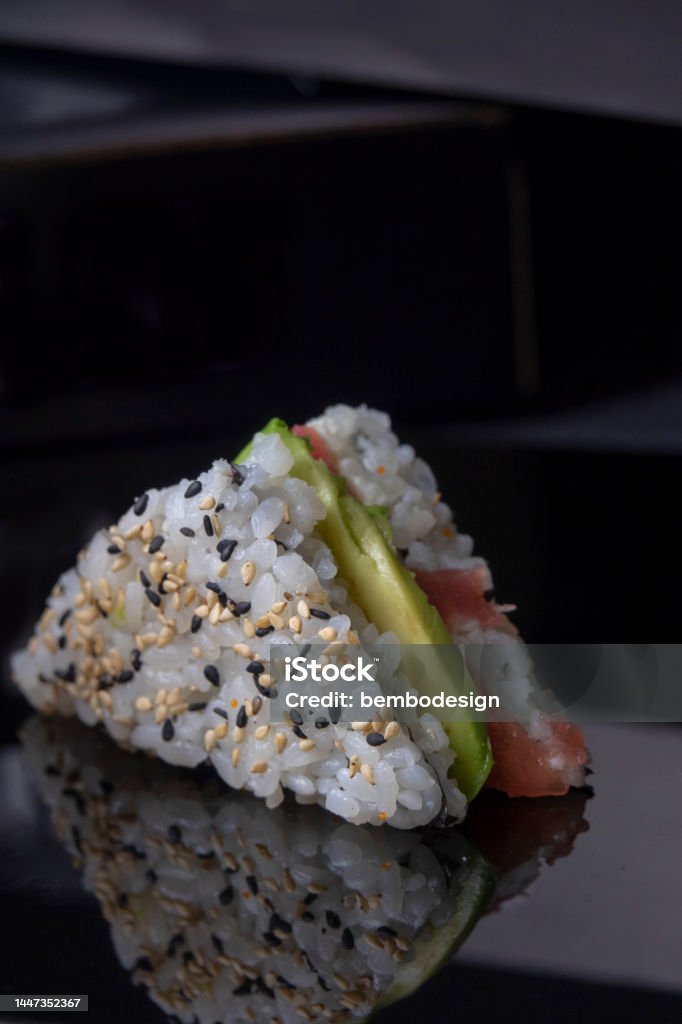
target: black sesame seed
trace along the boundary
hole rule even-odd
[[[376,928],[377,935],[384,939],[390,938],[394,938],[397,936],[397,932],[393,929],[387,925],[383,925]]]
[[[192,528],[184,526],[180,528],[180,533],[185,536],[191,538],[195,536],[195,532]]]
[[[319,718],[315,720],[315,727],[318,729],[324,729],[330,726],[329,720],[325,718]]]
[[[206,584],[207,589],[217,594],[221,594],[221,586],[217,583],[209,580]]]
[[[344,949],[349,950],[353,948],[355,944],[355,940],[352,932],[349,928],[345,928],[342,934],[341,940],[343,945]]]
[[[101,690],[109,688],[112,686],[114,681],[110,673],[103,673],[98,676],[98,689]]]
[[[342,709],[338,707],[330,709],[329,717],[332,724],[337,724],[341,717]]]
[[[243,483],[245,478],[239,469],[234,463],[230,463],[232,470],[232,475],[233,483],[239,487]]]
[[[245,978],[243,982],[232,990],[232,994],[236,996],[248,995],[251,993],[253,984],[250,978]]]
[[[225,506],[224,502],[221,502],[216,505],[215,510],[216,513],[219,513],[224,510]]]
[[[171,741],[174,736],[174,727],[172,722],[170,719],[166,719],[163,725],[162,732],[162,739],[165,741]]]
[[[194,953],[188,950],[183,953],[182,961],[185,966],[192,962],[196,959]]]
[[[165,541],[165,537],[162,535],[155,535],[149,545],[149,553],[154,554],[161,549]]]
[[[131,682],[134,678],[134,672],[131,670],[123,670],[115,677],[115,681],[119,683],[126,683]]]
[[[304,911],[301,916],[302,920],[309,923],[314,922],[316,916],[310,911]]]
[[[221,954],[224,952],[223,944],[219,937],[213,934],[211,936],[211,940],[216,953]]]
[[[208,537],[212,537],[214,534],[214,530],[213,525],[211,519],[209,515],[203,515],[203,525],[205,533]]]
[[[207,705],[207,702],[203,702],[199,701],[200,702],[193,702],[188,705],[188,711],[191,712],[200,711],[205,709]]]
[[[280,931],[289,934],[292,932],[292,927],[290,923],[274,911],[270,919],[269,927],[271,931]]]
[[[321,609],[311,608],[310,611],[312,616],[319,619],[325,620],[329,620],[331,618],[331,614]]]
[[[59,649],[63,650],[66,646],[67,642],[67,638],[65,634],[63,634],[59,637],[58,641],[58,645]]]
[[[170,842],[174,844],[178,844],[181,842],[182,836],[181,830],[179,826],[173,824],[168,827],[168,837]]]
[[[118,545],[114,544],[110,544],[107,548],[107,552],[111,555],[116,555],[121,553],[121,549]]]
[[[303,900],[304,905],[309,906],[316,901],[318,897],[318,893],[308,893]]]
[[[301,739],[307,739],[306,735],[300,727],[300,726],[296,725],[293,727],[293,731],[296,736]]]
[[[151,868],[146,871],[146,878],[151,884],[155,884],[158,879],[158,874]]]
[[[233,886],[229,885],[220,892],[218,897],[219,901],[222,906],[227,906],[232,902],[234,895],[234,891]]]
[[[56,669],[54,673],[57,678],[65,682],[73,683],[76,679],[76,672],[75,665],[72,661],[65,670]]]
[[[221,560],[223,562],[227,562],[230,558],[234,551],[237,545],[237,540],[232,540],[223,548],[220,554]]]
[[[140,580],[144,588],[151,588],[151,581],[147,575],[143,570],[139,570],[139,576]]]
[[[306,643],[301,649],[300,653],[302,657],[306,657],[310,651],[312,646],[310,643]]]
[[[228,714],[226,710],[222,708],[218,707],[214,707],[213,710],[214,713],[226,720],[228,720]]]
[[[281,540],[277,538],[275,538],[275,542],[277,546],[281,547],[284,551],[288,551],[289,549],[287,545]]]
[[[201,492],[202,488],[201,484],[198,480],[194,480],[196,481],[191,482],[184,493],[184,497],[188,499],[193,497],[197,495]]]
[[[281,945],[282,943],[281,939],[277,937],[272,931],[267,931],[263,933],[263,939],[270,945],[276,947]]]
[[[258,883],[256,878],[254,875],[246,876],[246,882],[253,895],[257,895],[259,891]]]
[[[336,929],[341,926],[341,920],[337,913],[332,910],[327,910],[325,915],[328,924],[330,928]]]
[[[166,954],[169,957],[174,957],[178,947],[184,941],[181,933],[176,933],[170,940],[167,947]]]
[[[268,626],[266,627],[260,627],[256,629],[255,634],[257,638],[262,638],[268,635],[274,631],[274,626]]]
[[[292,709],[290,712],[290,717],[292,722],[293,722],[297,725],[301,725],[303,722],[303,717],[300,712],[296,709]]]
[[[145,588],[145,594],[150,602],[156,607],[159,607],[161,603],[161,597],[154,591],[150,588]]]
[[[236,718],[236,726],[240,728],[246,727],[247,723],[247,716],[245,707],[242,705],[239,709]]]
[[[142,516],[145,512],[147,508],[149,497],[147,493],[145,493],[139,498],[138,498],[133,506],[133,511],[136,516]]]
[[[150,960],[147,956],[140,956],[135,963],[134,969],[147,972],[153,972],[153,966]]]
[[[203,673],[205,677],[210,683],[216,687],[220,685],[220,676],[218,670],[215,665],[210,664],[205,666]]]
[[[377,732],[370,732],[367,736],[367,743],[372,746],[377,746],[381,745],[386,742],[385,737],[381,733]]]
[[[251,674],[256,675],[260,674],[264,672],[264,666],[262,662],[258,661],[251,661],[246,667],[246,672]]]
[[[228,596],[222,589],[218,595],[219,602],[223,608],[227,606],[228,602]]]
[[[198,632],[202,624],[202,619],[197,615],[193,615],[191,621],[191,632],[194,633]]]
[[[234,615],[238,617],[249,612],[251,608],[251,602],[245,601],[235,602],[233,609]]]
[[[63,628],[65,624],[72,612],[70,608],[67,608],[62,614],[58,620],[59,626]]]
[[[133,668],[136,672],[141,670],[142,665],[141,656],[141,652],[136,648],[131,651],[130,657]]]
[[[261,695],[270,699],[275,699],[279,693],[275,687],[265,687],[261,685],[258,681],[258,677],[254,677],[254,683],[256,688]]]

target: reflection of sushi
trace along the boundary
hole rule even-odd
[[[82,873],[85,887],[94,892],[111,927],[117,957],[162,1008],[183,1022],[333,1020],[361,1017],[412,992],[457,949],[491,900],[510,896],[534,877],[528,866],[566,854],[582,828],[583,793],[574,801],[537,802],[523,813],[525,801],[494,804],[488,799],[471,817],[471,831],[485,843],[485,859],[471,840],[455,830],[410,833],[349,826],[314,808],[281,807],[271,811],[251,798],[236,793],[227,799],[218,779],[199,779],[145,758],[128,756],[77,722],[35,718],[24,727],[25,755],[60,836]]]
[[[82,872],[85,886],[96,894],[111,929],[117,956],[160,1006],[183,1022],[339,1020],[362,1016],[413,991],[457,948],[486,906],[494,885],[495,871],[463,836],[449,830],[433,845],[418,833],[353,827],[314,808],[267,809],[259,802],[236,793],[228,799],[218,781],[201,782],[148,759],[127,756],[78,723],[34,718],[25,729],[26,756],[52,814],[56,830]]]
[[[118,743],[151,751],[170,763],[192,767],[207,759],[231,787],[248,789],[274,808],[290,788],[300,802],[317,802],[350,821],[411,827],[429,822],[440,813],[459,820],[489,774],[493,762],[485,724],[425,714],[395,721],[347,722],[330,716],[271,725],[268,704],[273,691],[268,652],[275,641],[304,652],[313,641],[324,643],[329,658],[357,659],[368,647],[395,644],[443,645],[454,658],[461,658],[452,640],[513,641],[514,662],[507,688],[514,704],[531,689],[524,651],[506,617],[487,592],[490,577],[483,562],[470,558],[470,541],[456,531],[426,466],[395,440],[383,415],[339,407],[297,433],[309,433],[314,445],[275,419],[232,463],[220,461],[195,480],[141,495],[118,523],[96,535],[73,570],[61,576],[29,647],[13,660],[14,676],[33,705],[46,712],[76,713],[88,724],[102,723]],[[529,727],[490,724],[497,762],[490,780],[513,793],[564,792],[568,784],[581,785],[586,755],[578,732],[565,722],[553,723],[533,710]],[[408,681],[422,690],[457,692],[467,674],[447,672]]]

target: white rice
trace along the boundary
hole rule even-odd
[[[274,808],[288,788],[300,803],[317,802],[352,823],[387,823],[403,829],[425,824],[443,811],[457,820],[464,815],[467,801],[447,774],[454,756],[438,720],[415,719],[380,746],[371,746],[344,721],[297,736],[290,725],[270,727],[267,666],[270,643],[291,644],[293,650],[319,638],[320,628],[332,628],[349,656],[356,657],[374,643],[396,642],[390,633],[381,637],[349,601],[331,552],[314,531],[325,510],[311,487],[289,475],[293,459],[278,435],[260,436],[240,471],[221,459],[196,479],[146,493],[113,527],[99,532],[54,589],[28,648],[13,658],[13,676],[31,703],[45,713],[75,714],[88,725],[101,724],[118,743],[153,753],[172,764],[193,767],[207,760],[230,787],[249,790]],[[349,770],[349,760],[359,749],[370,776]],[[329,616],[328,621],[309,616],[310,605]],[[265,668],[261,675],[246,670],[256,662]],[[367,724],[366,733],[385,724]]]
[[[118,959],[161,1008],[184,1023],[300,1024],[300,1019],[365,1017],[377,1006],[416,986],[448,950],[439,945],[438,930],[472,901],[470,880],[480,876],[482,860],[464,838],[449,832],[446,852],[432,847],[419,833],[351,827],[314,808],[267,810],[261,802],[234,793],[228,799],[218,783],[193,781],[154,761],[123,755],[95,733],[70,722],[35,718],[25,726],[25,754],[51,812],[56,831],[81,871],[85,888],[95,894],[110,926]],[[415,965],[415,955],[426,946],[422,968]]]

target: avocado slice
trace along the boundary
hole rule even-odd
[[[488,907],[494,892],[498,873],[473,847],[464,864],[457,868],[454,882],[446,897],[447,902],[454,904],[453,913],[447,922],[439,927],[428,923],[416,936],[412,944],[413,958],[401,964],[392,983],[381,995],[374,1008],[376,1012],[412,994],[453,957]]]
[[[313,457],[308,440],[294,435],[283,420],[274,418],[262,429],[264,434],[278,434],[294,459],[292,474],[312,486],[325,507],[326,515],[316,529],[333,552],[342,578],[348,586],[351,597],[380,632],[393,631],[402,645],[448,645],[448,657],[443,659],[443,671],[429,675],[414,684],[422,694],[431,695],[442,692],[455,695],[468,692],[472,685],[465,666],[440,615],[430,603],[413,576],[401,563],[394,550],[387,511],[378,506],[365,506],[348,493],[344,479],[332,472],[324,462]],[[443,721],[442,725],[457,756],[450,772],[469,801],[477,795],[492,767],[492,756],[485,723],[480,721]],[[237,456],[236,463],[247,461],[252,442]],[[458,678],[453,678],[451,666],[458,665]]]

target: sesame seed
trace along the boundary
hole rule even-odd
[[[255,627],[253,623],[250,618],[246,617],[242,621],[242,626],[244,634],[249,640],[254,637],[256,632]]]
[[[311,615],[316,618],[325,620],[329,620],[331,618],[331,614],[321,609],[311,608],[310,611]]]
[[[297,605],[297,611],[299,615],[304,619],[309,619],[311,616],[311,611],[309,606],[306,601],[300,600]]]
[[[277,752],[280,753],[283,751],[287,744],[287,739],[285,734],[278,732],[275,736],[274,744]]]
[[[269,732],[270,726],[265,723],[254,730],[254,735],[257,740],[261,740],[267,737]]]
[[[155,535],[149,545],[149,553],[154,554],[161,549],[164,543],[165,539],[163,535]]]
[[[246,671],[251,674],[257,675],[264,672],[264,664],[259,661],[251,661],[246,667]]]
[[[239,642],[233,645],[233,651],[238,655],[242,657],[250,659],[252,658],[252,654],[251,650],[247,644]]]
[[[177,825],[173,824],[168,827],[168,837],[170,842],[174,844],[179,844],[182,838],[181,830]]]
[[[206,511],[210,510],[215,507],[216,502],[214,497],[208,495],[202,499],[198,506],[201,511]]]
[[[194,702],[189,704],[187,710],[191,712],[200,711],[204,710],[207,706],[207,702]]]
[[[238,487],[243,483],[245,478],[238,468],[234,463],[230,463],[232,470],[232,479],[234,484]]]
[[[161,597],[154,591],[150,588],[145,588],[145,594],[150,602],[157,608],[161,605]]]
[[[298,616],[292,616],[289,620],[288,624],[291,631],[296,634],[300,634],[302,631],[302,619]]]
[[[324,729],[329,727],[330,722],[325,718],[319,718],[315,720],[315,727],[318,729]]]
[[[268,635],[272,632],[274,632],[274,626],[269,625],[259,627],[255,630],[255,634],[257,638],[262,638]]]
[[[136,699],[135,704],[136,709],[140,711],[148,711],[152,709],[152,703],[147,696],[141,696]]]
[[[337,630],[333,627],[328,626],[323,628],[318,631],[318,636],[326,642],[330,642],[336,640],[337,636]]]
[[[250,560],[246,560],[240,568],[240,575],[245,586],[250,585],[254,578],[256,573],[256,566],[254,562]]]
[[[163,723],[162,733],[162,737],[164,741],[171,741],[174,736],[174,727],[172,722],[169,718]]]
[[[377,746],[381,745],[386,741],[384,736],[379,732],[370,732],[367,736],[367,743],[372,746]]]
[[[132,666],[135,671],[140,671],[141,667],[142,667],[141,654],[137,648],[133,648],[130,655],[131,661]]]
[[[218,670],[215,665],[209,664],[204,667],[203,673],[206,679],[213,685],[217,687],[220,686],[220,676]]]
[[[363,764],[361,768],[361,773],[364,779],[370,784],[374,784],[374,771],[371,765],[367,764]]]
[[[332,910],[327,910],[325,915],[327,922],[330,928],[337,929],[341,926],[341,920],[337,913]]]
[[[180,533],[187,537],[191,538],[195,536],[195,532],[192,528],[184,526],[180,528]]]
[[[203,525],[205,533],[208,537],[212,537],[214,534],[213,524],[209,515],[205,514],[203,517]]]
[[[151,587],[151,581],[145,572],[141,568],[139,571],[139,578],[142,585],[145,589]]]
[[[154,524],[152,519],[148,519],[144,524],[141,529],[140,535],[142,540],[145,542],[150,542],[154,535]]]
[[[148,504],[149,497],[147,493],[145,493],[136,500],[133,506],[133,510],[134,514],[138,516],[142,516],[145,512]]]
[[[284,629],[285,623],[284,619],[280,616],[273,612],[269,612],[268,617],[270,624],[274,626],[278,630]]]
[[[216,744],[216,737],[214,729],[208,729],[204,735],[204,744],[205,750],[209,753],[213,750]]]
[[[116,557],[111,567],[112,572],[117,572],[127,567],[131,561],[130,554],[124,553]]]
[[[244,728],[247,724],[247,716],[245,707],[241,706],[237,714],[236,721],[236,726],[239,728]]]
[[[240,748],[235,748],[232,752],[232,761],[233,767],[237,768],[238,764],[240,755]]]
[[[221,561],[225,563],[230,559],[237,545],[237,540],[226,540],[221,541],[218,547],[220,553]]]
[[[251,608],[251,602],[245,601],[241,601],[233,604],[232,608],[233,614],[237,617],[247,614]]]
[[[302,725],[303,721],[303,718],[300,712],[296,709],[292,709],[290,712],[290,717],[292,722],[293,722],[297,725]]]
[[[124,670],[119,673],[116,677],[116,682],[121,683],[128,683],[134,679],[134,675],[133,671],[129,670]]]
[[[228,715],[226,710],[222,708],[218,707],[214,707],[213,710],[214,713],[226,720],[228,719]]]
[[[190,499],[200,493],[202,489],[201,483],[197,479],[196,481],[191,482],[185,491],[184,496],[186,499]]]
[[[355,942],[353,934],[349,928],[345,928],[342,934],[341,940],[344,949],[349,950],[353,949]]]
[[[196,633],[200,629],[202,622],[201,617],[196,614],[192,616],[191,625],[191,632]]]
[[[387,741],[400,733],[400,726],[397,722],[393,721],[387,724],[384,734],[384,737]]]
[[[117,544],[113,543],[107,547],[107,553],[112,555],[116,555],[121,553],[121,548]]]
[[[222,906],[227,906],[232,902],[234,895],[234,888],[230,885],[224,889],[220,892],[218,897],[219,901]]]
[[[235,743],[240,743],[243,741],[246,731],[244,727],[235,726],[232,733],[232,738]]]
[[[219,622],[222,611],[221,603],[216,603],[211,610],[208,617],[210,625],[215,625]]]
[[[316,745],[314,741],[308,738],[303,738],[299,743],[299,749],[303,752],[307,752],[315,748]]]
[[[268,767],[267,762],[263,761],[258,761],[251,765],[250,772],[253,774],[261,774],[266,772]]]

